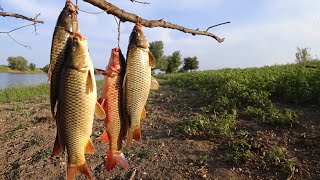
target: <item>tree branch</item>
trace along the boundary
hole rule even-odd
[[[35,18],[30,18],[19,14],[4,12],[0,12],[0,16],[7,17],[13,17],[22,19],[34,22],[35,23],[39,23],[43,24],[45,22],[38,20],[37,21],[37,17],[41,14],[37,14]]]
[[[155,27],[160,27],[174,29],[187,33],[191,33],[193,35],[202,35],[211,37],[215,39],[220,43],[224,41],[224,38],[221,38],[207,31],[203,31],[196,29],[197,30],[186,28],[184,27],[179,25],[164,21],[163,19],[157,20],[147,20],[142,18],[137,15],[130,13],[127,12],[117,7],[112,4],[107,2],[104,0],[83,0],[83,1],[91,4],[105,11],[109,14],[111,14],[118,17],[122,22],[124,22],[128,21],[134,23],[138,23],[146,27],[152,28]]]

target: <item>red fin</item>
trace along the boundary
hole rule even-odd
[[[85,154],[93,154],[94,152],[94,146],[91,140],[92,139],[89,139],[87,144],[85,148]]]
[[[64,151],[64,146],[61,144],[60,139],[58,135],[58,133],[57,133],[53,149],[52,153],[51,157],[52,155],[52,157],[57,155]]]
[[[74,180],[76,176],[80,173],[84,174],[86,176],[91,180],[92,180],[92,178],[90,174],[89,170],[86,163],[83,164],[78,166],[72,166],[69,164],[68,163],[67,172],[67,178],[65,179],[70,180]]]
[[[123,153],[118,154],[114,153],[113,155],[109,149],[107,156],[105,164],[106,168],[107,171],[111,171],[115,166],[115,165],[120,164],[124,169],[128,169],[129,167],[128,161],[126,159]]]
[[[147,115],[147,113],[145,107],[144,107],[141,113],[141,119],[145,119]]]
[[[103,102],[104,104],[105,99],[101,97],[100,97],[97,102],[98,102],[101,106]]]
[[[133,139],[137,141],[141,140],[141,126],[137,128],[136,128],[133,133]]]
[[[100,141],[103,142],[109,142],[108,134],[107,134],[106,130],[104,130],[101,136],[101,137]]]

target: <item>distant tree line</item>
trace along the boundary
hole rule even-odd
[[[181,58],[180,51],[176,51],[171,54],[173,55],[164,55],[164,51],[163,50],[164,46],[162,41],[155,41],[150,43],[150,50],[155,58],[156,60],[156,68],[154,69],[158,69],[160,71],[167,73],[182,72],[191,71],[195,70],[199,68],[199,62],[196,56],[192,57],[185,57],[182,62]],[[179,67],[182,65],[181,69]]]
[[[32,71],[36,70],[36,64],[34,63],[29,63],[24,57],[20,56],[14,56],[16,57],[10,56],[12,57],[8,57],[7,61],[8,63],[8,67],[10,67],[10,69],[20,71],[25,71],[30,70]],[[47,72],[48,67],[46,67],[50,65],[47,65],[43,68],[40,69],[44,71]]]

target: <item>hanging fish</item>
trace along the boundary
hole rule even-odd
[[[56,105],[58,98],[58,90],[61,72],[63,64],[66,58],[66,49],[70,48],[71,43],[70,34],[69,32],[77,32],[79,31],[77,15],[77,9],[75,5],[71,1],[67,0],[63,9],[58,18],[55,29],[53,35],[51,48],[50,63],[48,73],[48,79],[50,83],[50,103],[52,115],[55,116]]]
[[[156,80],[151,76],[151,68],[155,68],[155,60],[149,49],[149,44],[146,38],[143,33],[141,25],[137,24],[134,27],[130,36],[128,49],[127,53],[126,72],[124,80],[124,108],[125,116],[128,120],[129,124],[127,143],[128,147],[130,147],[132,143],[132,139],[137,140],[141,140],[141,129],[140,120],[146,117],[145,105],[147,101],[149,93],[151,86],[154,90],[158,88],[158,84]]]
[[[109,142],[109,149],[107,154],[106,163],[105,162],[107,171],[112,170],[116,164],[121,164],[123,168],[128,169],[129,165],[122,151],[122,143],[125,138],[127,130],[127,123],[123,117],[122,102],[123,91],[122,87],[125,70],[125,61],[124,57],[121,52],[120,48],[114,48],[111,52],[111,56],[107,67],[105,71],[99,70],[100,74],[104,75],[104,78],[102,90],[102,94],[98,101],[106,112],[105,126],[104,131],[101,138],[101,142]]]
[[[92,129],[94,114],[100,119],[105,119],[105,113],[101,106],[97,102],[97,92],[93,66],[88,50],[87,43],[87,39],[79,33],[73,34],[72,45],[67,54],[67,60],[64,64],[61,74],[61,81],[59,84],[59,100],[57,103],[57,116],[56,114],[58,132],[56,138],[52,154],[52,156],[58,155],[58,154],[66,149],[67,153],[67,179],[74,179],[78,173],[81,173],[92,179],[86,163],[85,156],[86,153],[94,153],[94,148],[90,136],[92,133]]]

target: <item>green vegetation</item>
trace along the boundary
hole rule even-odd
[[[309,52],[310,49],[308,48],[299,48],[298,46],[297,51],[295,55],[296,57],[296,62],[299,63],[305,63],[311,60],[312,60],[312,58]]]
[[[165,56],[164,54],[164,50],[163,52],[164,45],[162,41],[155,41],[150,43],[150,47],[149,48],[154,57],[156,61],[156,65],[155,69],[157,69],[163,72],[168,73],[173,73],[177,72],[181,72],[198,69],[199,62],[195,56],[193,57],[188,57],[184,58],[184,63],[183,67],[179,69],[179,68],[182,64],[181,58],[180,51],[176,51],[171,54],[173,55]]]
[[[28,61],[24,58],[22,56],[19,56],[15,57],[10,57],[7,59],[9,67],[14,70],[25,71],[28,69]]]
[[[320,61],[309,61],[308,64],[296,64],[268,66],[260,68],[234,69],[230,69],[214,70],[199,72],[159,75],[156,77],[168,80],[168,83],[173,86],[193,91],[198,91],[202,99],[205,99],[205,105],[203,108],[207,111],[218,115],[233,114],[236,110],[237,116],[255,120],[260,120],[275,125],[289,125],[294,123],[300,113],[297,110],[283,107],[278,107],[276,103],[303,105],[320,105],[320,101],[319,97],[320,91],[320,71],[317,69],[306,68],[305,65],[316,66],[320,65]],[[196,130],[198,126],[195,122],[191,122]]]
[[[43,97],[49,98],[49,85],[45,83],[36,86],[16,87],[9,88],[1,90],[0,91],[0,103],[13,102],[21,101],[40,98],[45,98]],[[97,85],[98,89],[101,89],[102,85],[102,80],[98,80],[100,81],[97,81]],[[20,108],[22,107],[17,107]]]
[[[39,69],[40,68],[36,68],[36,64],[32,63],[29,64],[27,60],[24,57],[20,56],[16,56],[18,57],[8,57],[7,62],[8,60],[8,66],[2,65],[0,65],[0,72],[15,73],[45,73],[46,71],[42,70],[46,67]]]
[[[189,71],[195,70],[199,68],[199,61],[198,61],[196,56],[192,57],[190,57],[184,58],[184,64],[182,68],[180,69],[183,71],[187,71],[191,70]]]
[[[0,90],[0,103],[10,102],[17,101],[21,101],[31,99],[47,97],[49,96],[49,85],[47,84],[42,84],[37,86],[19,87],[15,87],[9,88],[2,90]]]

